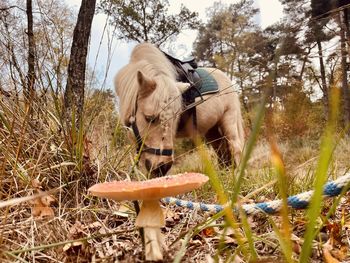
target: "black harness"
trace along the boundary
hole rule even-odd
[[[164,52],[163,53],[172,64],[175,68],[177,72],[177,80],[181,82],[188,83],[191,85],[186,91],[182,93],[182,102],[184,107],[183,112],[186,113],[181,115],[180,121],[178,127],[183,127],[190,117],[192,116],[192,121],[194,130],[197,131],[197,117],[195,99],[196,97],[200,97],[202,101],[203,99],[202,95],[199,89],[202,84],[199,74],[194,70],[198,67],[197,63],[193,57],[186,60],[180,60]]]
[[[197,129],[197,125],[196,110],[195,106],[189,106],[194,104],[196,95],[199,95],[203,99],[200,92],[198,88],[201,84],[200,81],[200,77],[196,71],[197,65],[194,58],[184,61],[175,58],[163,52],[168,59],[174,66],[178,74],[178,81],[189,83],[190,87],[182,95],[182,100],[185,107],[185,111],[189,112],[188,118],[192,115],[194,129]],[[171,156],[175,153],[173,149],[165,149],[153,148],[148,146],[144,143],[136,123],[137,99],[136,100],[135,109],[128,126],[133,132],[136,139],[137,147],[137,152],[140,153],[146,152],[152,154],[160,156]],[[179,125],[180,126],[187,121],[181,118]]]
[[[174,150],[172,149],[162,149],[149,147],[143,143],[143,140],[141,136],[138,128],[136,124],[136,116],[137,115],[133,116],[133,121],[130,122],[131,129],[132,129],[136,139],[137,147],[137,152],[145,152],[150,153],[155,155],[164,156],[172,156],[174,152]]]

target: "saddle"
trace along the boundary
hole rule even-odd
[[[182,93],[182,99],[184,107],[183,113],[181,114],[180,121],[178,127],[183,127],[186,122],[192,117],[192,121],[194,129],[197,130],[197,119],[195,98],[200,97],[203,101],[203,95],[218,92],[218,85],[214,78],[204,70],[198,67],[197,63],[193,57],[185,60],[181,60],[174,57],[164,52],[163,53],[167,58],[174,66],[176,70],[178,75],[177,80],[181,82],[188,83],[191,85],[186,91]]]
[[[177,72],[178,76],[177,80],[181,82],[188,83],[191,85],[182,95],[184,106],[187,106],[195,102],[195,98],[201,96],[201,94],[199,90],[201,86],[201,78],[199,74],[198,74],[196,70],[198,67],[197,63],[194,57],[191,57],[187,59],[183,60],[178,59],[164,52],[163,53],[167,58],[174,66]]]

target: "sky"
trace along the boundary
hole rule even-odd
[[[102,88],[108,88],[113,89],[113,78],[120,68],[127,64],[129,59],[130,54],[135,44],[113,39],[109,36],[113,35],[103,30],[106,24],[106,16],[103,14],[97,14],[94,18],[92,27],[88,63],[89,67],[93,69],[96,74]],[[255,6],[260,9],[260,14],[256,18],[261,27],[264,28],[276,22],[282,18],[283,12],[282,6],[278,0],[255,0]],[[181,4],[185,5],[189,10],[198,12],[200,18],[204,23],[207,19],[206,14],[206,9],[214,4],[214,0],[169,0],[169,13],[177,13],[180,9]],[[186,57],[192,52],[192,45],[196,37],[196,31],[190,30],[180,33],[174,45],[177,57]],[[74,8],[78,11],[80,6],[81,0],[66,0],[66,3]],[[238,2],[238,0],[221,0],[221,2],[228,4]]]

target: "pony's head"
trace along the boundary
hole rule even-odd
[[[188,87],[188,84],[176,82],[175,73],[164,70],[164,66],[161,68],[149,63],[149,61],[142,60],[130,63],[120,70],[115,79],[116,90],[120,101],[120,113],[123,123],[130,128],[130,136],[135,140],[140,153],[140,157],[139,162],[146,170],[150,172],[152,177],[156,177],[165,175],[171,167],[174,159],[173,153],[175,136],[178,122],[182,108],[181,92]]]

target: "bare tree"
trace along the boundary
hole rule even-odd
[[[28,64],[27,83],[25,90],[25,95],[26,103],[30,103],[30,101],[33,97],[35,93],[34,84],[35,86],[35,43],[33,29],[33,19],[32,4],[32,0],[27,0],[26,3],[27,24],[28,46],[28,57],[27,62]]]
[[[70,59],[68,67],[68,77],[64,97],[64,107],[65,119],[72,117],[72,112],[76,116],[74,121],[76,125],[80,122],[83,112],[85,79],[86,61],[88,49],[88,44],[90,36],[92,22],[95,11],[96,0],[82,0],[75,28],[74,27],[73,40],[71,50]]]
[[[342,87],[343,107],[343,114],[344,124],[347,128],[350,124],[350,107],[349,94],[349,90],[347,74],[347,64],[346,60],[347,56],[346,43],[345,31],[346,33],[345,18],[345,10],[341,11],[339,11],[340,30],[341,52],[341,66],[342,78],[342,82],[341,89]]]

